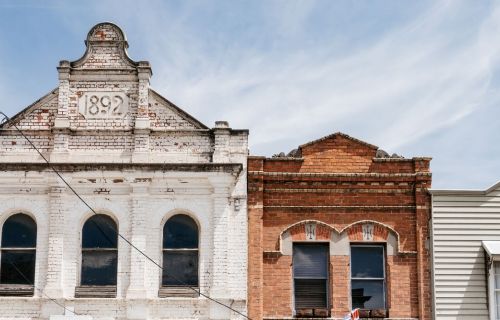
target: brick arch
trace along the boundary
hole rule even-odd
[[[281,232],[279,238],[281,243],[284,234],[287,232],[291,235],[293,241],[306,240],[305,235],[305,225],[311,223],[316,224],[316,240],[331,240],[332,236],[331,237],[332,230],[338,234],[340,233],[336,228],[325,223],[317,220],[303,220],[289,226]]]
[[[350,241],[363,241],[363,237],[362,226],[365,224],[374,224],[373,235],[373,242],[388,242],[390,239],[389,235],[392,235],[395,239],[397,243],[397,248],[398,252],[403,253],[408,253],[412,251],[405,251],[401,250],[400,235],[395,229],[388,225],[372,220],[361,220],[350,224],[343,228],[340,232],[341,236],[347,236]]]

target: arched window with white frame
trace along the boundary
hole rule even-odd
[[[198,269],[199,255],[199,232],[197,223],[189,216],[184,214],[178,214],[169,218],[165,224],[163,230],[163,243],[162,247],[163,255],[163,268],[161,284],[164,290],[160,290],[160,296],[162,292],[166,295],[189,296],[196,295],[196,291],[191,289],[199,287],[199,273]]]
[[[102,214],[98,214],[90,217],[83,226],[82,231],[82,245],[81,264],[80,285],[76,289],[75,295],[78,297],[112,297],[116,296],[118,254],[118,228],[116,222],[109,216]]]
[[[36,255],[37,226],[35,221],[29,216],[23,213],[19,213],[11,216],[5,221],[2,227],[2,234],[0,248],[1,253],[0,260],[0,295],[9,295],[28,296],[33,295],[34,290]]]

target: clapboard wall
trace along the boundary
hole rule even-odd
[[[462,319],[490,319],[488,308],[488,297],[487,276],[485,260],[485,253],[482,247],[482,240],[500,240],[500,182],[485,191],[451,190],[432,190],[433,207],[432,220],[433,268],[435,320]]]

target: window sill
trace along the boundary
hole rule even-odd
[[[199,297],[199,293],[194,291],[193,288],[197,290],[200,288],[196,287],[161,287],[159,290],[158,295],[160,298],[173,297],[184,297],[195,298]]]
[[[117,290],[115,285],[109,286],[101,286],[85,285],[83,286],[77,286],[75,289],[75,298],[115,298]]]
[[[34,294],[34,286],[30,285],[25,285],[7,284],[3,284],[1,285],[0,286],[0,296],[7,296],[26,297],[33,296]]]
[[[376,319],[387,318],[388,318],[388,313],[386,309],[370,309],[372,310],[366,309],[360,309],[359,314],[360,312],[360,318]]]
[[[295,317],[298,318],[328,318],[330,313],[328,309],[324,308],[306,308],[304,309],[298,309],[297,308]]]

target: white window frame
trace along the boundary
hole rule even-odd
[[[495,286],[495,263],[500,263],[500,241],[482,241],[482,246],[484,250],[485,255],[485,259],[484,261],[487,272],[487,288],[486,288],[488,296],[487,298],[488,304],[489,319],[491,320],[500,319],[500,314],[497,315],[496,296],[496,292],[500,290],[500,288],[496,289]]]
[[[500,292],[500,288],[496,288],[496,284],[495,277],[496,277],[495,270],[495,264],[500,264],[500,260],[496,259],[491,259],[493,258],[489,256],[487,257],[488,261],[487,262],[489,266],[488,271],[488,291],[489,313],[489,318],[492,320],[500,319],[500,314],[498,314],[498,309],[496,303],[496,292]]]

